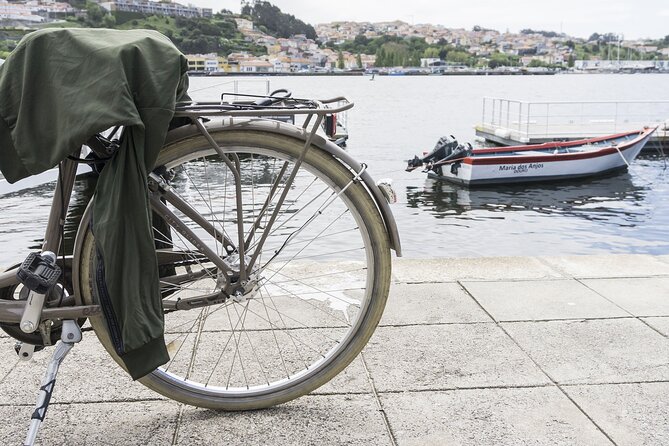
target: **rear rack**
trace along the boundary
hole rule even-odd
[[[271,117],[303,115],[307,115],[307,122],[314,116],[325,117],[323,116],[342,112],[351,108],[355,105],[344,97],[338,97],[322,100],[291,98],[275,96],[245,95],[235,94],[233,95],[258,100],[270,100],[275,102],[270,105],[258,105],[255,101],[215,102],[181,102],[176,104],[175,117],[190,117],[188,118],[219,116],[260,117]],[[226,94],[221,96],[224,98]]]

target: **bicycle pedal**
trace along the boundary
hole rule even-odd
[[[18,280],[27,288],[39,294],[46,294],[57,282],[61,274],[61,268],[55,264],[55,256],[53,253],[45,252],[44,255],[37,253],[32,253],[26,258],[17,271]]]

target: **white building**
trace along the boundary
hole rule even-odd
[[[38,11],[47,10],[46,6],[42,6],[35,2],[31,2],[31,4],[23,3],[8,2],[3,0],[0,0],[0,20],[11,20],[37,23],[46,22],[45,18],[37,14]]]
[[[192,6],[185,6],[178,3],[170,2],[158,2],[143,0],[114,0],[116,1],[100,3],[100,6],[109,11],[119,11],[134,12],[151,15],[181,16],[184,17],[213,17],[212,9],[208,8],[200,8]]]

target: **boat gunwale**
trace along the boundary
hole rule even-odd
[[[550,142],[537,145],[484,149],[475,149],[473,156],[468,156],[454,161],[460,161],[466,164],[473,165],[518,164],[545,162],[554,162],[587,159],[604,156],[618,152],[622,152],[629,149],[654,133],[657,127],[652,127],[637,131],[627,132],[608,136],[561,143]],[[477,154],[487,154],[542,150],[576,146],[616,139],[635,134],[639,136],[618,146],[607,145],[595,150],[571,153],[547,153],[543,155],[531,154],[533,155],[491,156],[478,157]]]

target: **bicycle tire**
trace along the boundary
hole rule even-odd
[[[318,320],[311,326],[293,324],[293,320],[281,321],[297,352],[299,349],[296,340],[299,331],[313,330],[313,335],[323,336],[326,342],[340,330],[343,334],[336,343],[319,353],[323,358],[310,359],[304,370],[287,370],[297,360],[281,349],[277,338],[284,335],[267,310],[266,297],[261,295],[258,305],[264,305],[269,329],[263,329],[274,336],[274,341],[259,327],[246,329],[246,314],[242,323],[245,333],[234,334],[240,321],[234,327],[231,319],[228,329],[234,335],[228,335],[224,327],[220,329],[221,336],[228,336],[226,347],[234,336],[237,347],[248,339],[250,350],[254,350],[252,339],[267,339],[267,344],[275,343],[287,377],[250,386],[246,374],[252,375],[241,366],[246,385],[230,385],[230,376],[225,386],[204,384],[194,378],[198,361],[207,362],[197,358],[200,343],[204,341],[205,335],[212,337],[217,333],[214,329],[198,328],[197,340],[187,341],[196,344],[188,372],[179,374],[170,370],[174,357],[166,369],[160,368],[139,380],[142,384],[171,399],[195,406],[226,410],[246,410],[264,408],[289,401],[312,391],[329,381],[340,372],[360,353],[375,329],[382,314],[388,294],[391,273],[390,244],[384,223],[375,203],[363,185],[354,179],[354,173],[331,155],[313,144],[304,158],[303,171],[322,182],[345,208],[344,214],[350,214],[356,226],[355,238],[359,237],[363,244],[366,265],[358,275],[364,275],[364,286],[359,289],[345,290],[346,299],[354,301],[359,297],[359,305],[353,303],[341,311],[350,325],[343,327],[337,311],[325,307],[314,290],[306,298],[288,290],[274,298],[291,300],[285,304],[284,317],[273,302],[280,319],[288,318],[286,311],[311,310],[306,303],[326,315],[337,313],[334,323]],[[253,166],[255,153],[259,164],[265,164],[269,158],[293,162],[304,148],[304,140],[297,138],[235,126],[210,130],[211,135],[226,153],[241,155],[251,154],[251,175],[260,170]],[[171,143],[164,148],[157,163],[174,171],[181,166],[189,169],[202,159],[206,164],[214,154],[208,142],[200,135]],[[78,256],[80,285],[83,303],[99,303],[97,290],[92,275],[95,263],[94,239],[87,222],[83,220],[82,227],[84,231],[81,251]],[[91,319],[91,323],[102,344],[116,361],[121,364],[109,339],[103,314]],[[200,309],[199,317],[203,326],[211,320],[211,314],[226,308],[230,320],[230,308],[237,304],[227,302],[219,307],[209,307],[206,317]],[[341,263],[358,265],[350,260],[337,260],[339,256],[326,253],[323,268],[328,271]],[[262,363],[254,351],[258,365],[249,364],[263,372],[274,372],[273,368]],[[265,295],[270,296],[282,286],[273,283],[265,287]],[[233,353],[229,374],[233,375],[237,355],[242,363],[242,352]],[[334,291],[326,290],[328,305],[341,304],[335,301]],[[330,278],[338,273],[350,276],[357,271],[328,272]],[[166,332],[170,330],[167,319],[185,312],[177,311],[166,316]],[[298,261],[297,267],[287,270],[293,274],[305,266]],[[239,379],[239,365],[235,371],[235,379]],[[208,165],[220,167],[223,163],[216,164],[212,161]],[[313,273],[308,273],[307,280],[313,280]],[[343,238],[340,243],[353,243]],[[266,347],[259,340],[256,346]],[[319,312],[317,318],[326,318]],[[179,351],[186,341],[182,339]],[[198,312],[198,310],[189,310],[185,313]],[[307,287],[318,288],[304,282]],[[251,189],[258,189],[253,182]],[[213,175],[208,181],[216,180]]]

